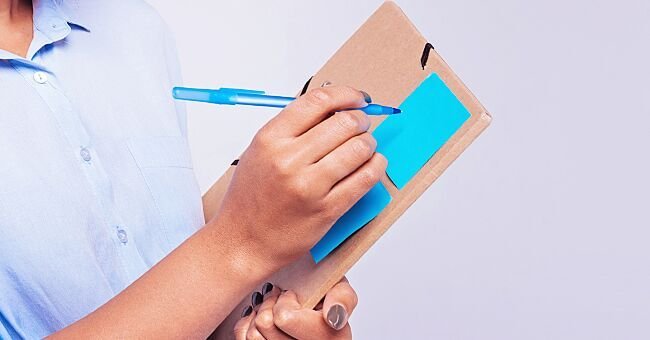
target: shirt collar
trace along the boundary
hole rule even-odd
[[[33,0],[33,20],[35,30],[33,40],[30,46],[26,60],[28,61],[32,59],[33,55],[45,45],[63,39],[70,33],[71,29],[70,25],[77,26],[86,31],[90,31],[90,26],[84,11],[79,5],[78,0]],[[24,59],[6,51],[0,49],[0,60],[7,60]]]
[[[59,7],[57,2],[53,0],[33,0],[33,14],[34,34],[25,59],[28,61],[32,61],[35,55],[45,46],[64,39],[68,36],[72,29],[68,22],[67,17]],[[24,58],[18,58],[22,60]]]
[[[90,31],[90,27],[86,20],[82,10],[79,5],[78,1],[74,0],[34,0],[33,3],[34,12],[33,17],[35,28],[54,39],[58,35],[67,28],[68,24],[78,26],[85,30]]]
[[[68,23],[81,27],[87,31],[91,31],[91,26],[88,19],[84,8],[79,4],[80,0],[59,0],[57,5],[59,13],[63,16]],[[48,0],[55,3],[57,2],[53,0]]]

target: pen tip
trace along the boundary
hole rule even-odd
[[[400,114],[402,112],[401,109],[395,108],[393,108],[393,114]]]

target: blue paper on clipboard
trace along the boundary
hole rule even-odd
[[[402,189],[412,178],[453,135],[470,116],[469,112],[437,74],[433,73],[401,104],[402,114],[389,116],[381,123],[373,133],[378,143],[377,151],[385,156],[388,160],[387,174],[398,189]]]
[[[311,250],[311,254],[315,262],[319,262],[355,232],[364,226],[377,216],[391,201],[391,196],[384,186],[379,182],[344,215],[336,222],[328,232]]]
[[[378,142],[377,151],[388,158],[387,174],[398,189],[402,189],[463,124],[471,116],[468,111],[437,74],[433,73],[418,86],[401,105],[402,114],[389,116],[381,123],[373,133]],[[312,257],[318,263],[343,242],[377,216],[391,202],[391,196],[380,182],[334,225],[330,230],[311,250]]]

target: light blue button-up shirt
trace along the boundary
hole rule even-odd
[[[204,223],[199,189],[194,176],[186,135],[186,119],[183,107],[175,105],[170,96],[171,88],[179,82],[178,61],[164,23],[150,7],[140,0],[101,1],[97,0],[34,0],[34,37],[26,59],[0,50],[0,338],[38,338],[58,330],[88,314],[113,297],[160,260],[200,227]]]

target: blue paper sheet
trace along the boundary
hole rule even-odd
[[[412,178],[465,122],[471,116],[467,110],[440,78],[437,74],[433,73],[399,106],[403,114],[388,116],[373,133],[378,143],[377,151],[385,156],[388,160],[387,174],[398,189],[402,189]]]
[[[381,183],[378,183],[363,197],[344,215],[336,222],[328,232],[311,250],[311,254],[315,262],[319,262],[355,232],[364,226],[378,215],[391,201],[391,197],[389,193]]]
[[[401,105],[402,114],[387,117],[373,133],[378,143],[377,151],[386,156],[389,162],[387,173],[398,189],[402,189],[411,179],[467,120],[471,115],[435,72],[424,80],[420,85]],[[380,182],[334,225],[330,230],[311,250],[312,257],[318,263],[349,237],[377,216],[391,202],[391,196]]]

